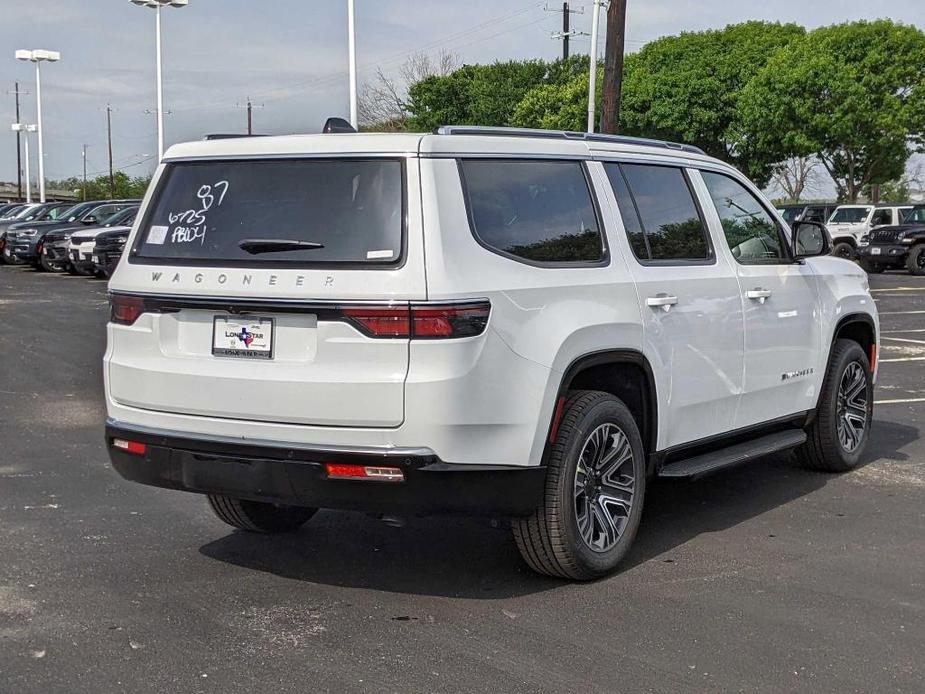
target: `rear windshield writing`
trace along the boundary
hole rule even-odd
[[[395,160],[305,160],[197,162],[169,164],[133,255],[143,258],[178,261],[249,264],[394,263],[401,259],[403,224],[403,187],[402,164]]]

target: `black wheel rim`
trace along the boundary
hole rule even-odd
[[[919,252],[915,260],[916,264],[919,269],[925,269],[925,252]]]
[[[839,384],[836,413],[837,421],[837,431],[840,444],[845,452],[852,453],[863,443],[868,426],[869,414],[869,392],[867,376],[864,368],[860,362],[854,361],[846,367]]]
[[[597,552],[606,552],[615,546],[625,531],[632,508],[635,492],[635,468],[633,451],[627,436],[617,425],[608,423],[596,428],[586,439],[583,445],[576,468],[574,483],[575,514],[580,534],[586,546]]]
[[[836,250],[835,255],[838,257],[848,259],[852,256],[852,252],[849,247],[843,246],[839,246]]]

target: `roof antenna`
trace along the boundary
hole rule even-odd
[[[322,132],[326,134],[339,133],[355,133],[357,132],[347,120],[337,117],[332,117],[327,119]]]

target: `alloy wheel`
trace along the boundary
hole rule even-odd
[[[854,451],[862,444],[868,424],[869,412],[869,398],[867,378],[864,368],[859,362],[855,361],[849,364],[843,373],[839,386],[836,410],[838,439],[843,449],[849,453]]]
[[[576,469],[574,484],[575,512],[579,531],[585,544],[594,551],[605,552],[618,543],[627,525],[632,507],[635,489],[635,473],[633,451],[627,436],[617,425],[608,423],[599,426],[585,439]]]

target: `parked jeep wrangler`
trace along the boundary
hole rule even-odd
[[[900,225],[882,227],[871,232],[869,236],[869,244],[860,251],[860,264],[869,273],[880,273],[887,269],[898,269],[905,268],[913,275],[925,275],[925,205],[916,205],[905,217]]]
[[[106,440],[114,468],[130,481],[205,494],[218,517],[236,528],[265,533],[295,531],[323,507],[392,515],[467,513],[510,518],[517,545],[528,565],[542,573],[578,581],[613,572],[628,551],[639,527],[647,486],[654,477],[693,478],[778,451],[795,450],[800,460],[817,470],[848,471],[859,463],[870,435],[878,334],[878,316],[862,269],[830,254],[830,239],[818,222],[799,223],[791,231],[757,189],[740,172],[690,146],[629,138],[546,131],[445,127],[432,134],[335,134],[214,140],[174,146],[165,154],[111,281],[111,314],[105,358]]]

